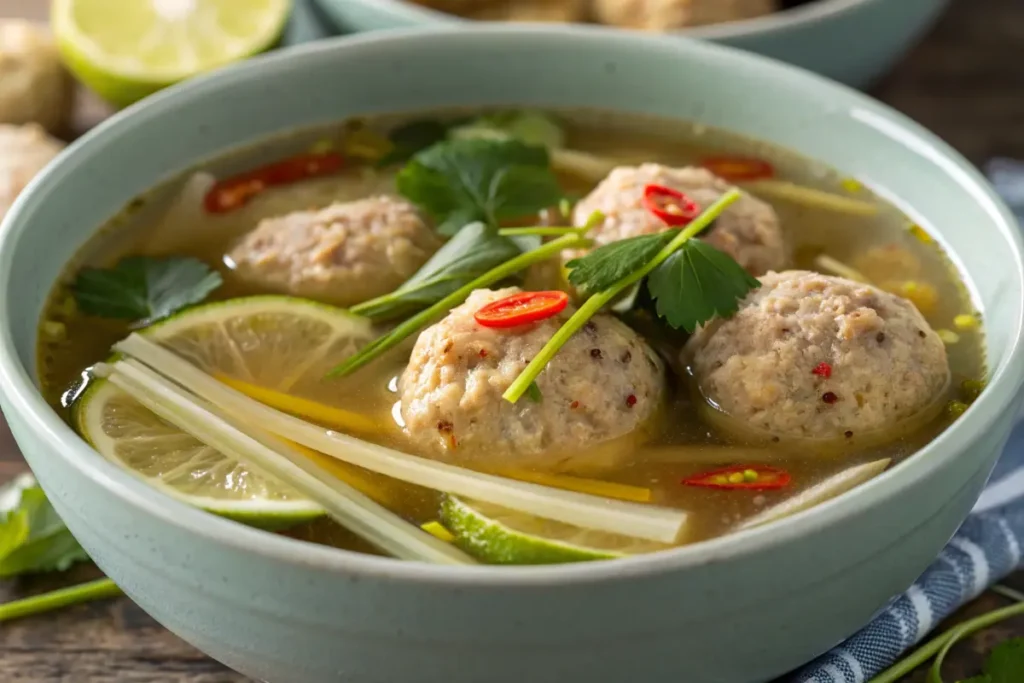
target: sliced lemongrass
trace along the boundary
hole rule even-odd
[[[842,494],[880,474],[889,466],[891,459],[882,459],[850,468],[839,473],[787,500],[743,522],[738,528],[746,529],[766,524],[808,509]]]
[[[288,485],[323,507],[329,515],[349,530],[397,558],[444,564],[474,564],[471,558],[412,525],[310,460],[283,440],[248,423],[244,428],[218,407],[190,394],[142,363],[130,359],[118,361],[107,372],[109,380],[158,416],[223,454]]]
[[[219,381],[260,402],[274,408],[333,428],[365,434],[379,434],[385,431],[380,424],[359,414],[255,385],[220,373],[212,375]]]
[[[739,184],[747,191],[758,196],[798,203],[805,206],[859,216],[870,216],[877,215],[881,209],[875,204],[779,180],[759,180]]]
[[[652,499],[652,491],[648,488],[573,476],[522,471],[503,471],[499,474],[516,480],[534,483],[545,486],[610,498],[643,503],[648,502]]]
[[[602,180],[613,170],[618,166],[626,164],[625,162],[607,157],[598,156],[591,153],[569,149],[552,149],[550,153],[552,167],[555,171],[575,176],[592,183]]]
[[[145,364],[165,375],[234,418],[248,424],[256,424],[280,437],[374,472],[431,489],[486,502],[540,517],[588,528],[666,543],[675,543],[681,540],[686,529],[687,515],[680,510],[608,499],[482,473],[407,454],[317,426],[262,404],[223,384],[179,356],[136,333],[114,346],[116,350]]]
[[[448,543],[451,543],[456,539],[447,528],[437,521],[431,521],[421,525],[421,528],[428,533],[441,540]]]
[[[814,261],[815,266],[820,270],[828,274],[834,275],[866,284],[870,284],[870,280],[866,276],[856,269],[828,255],[823,254],[816,257]]]

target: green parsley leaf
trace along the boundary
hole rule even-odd
[[[164,318],[190,305],[199,303],[222,284],[221,275],[196,258],[180,257],[160,258],[137,256],[123,259],[112,268],[83,268],[71,288],[79,308],[87,314],[103,317],[151,322]]]
[[[648,289],[655,301],[658,315],[666,320],[671,327],[693,333],[697,327],[717,316],[727,318],[738,310],[739,302],[751,291],[761,284],[729,256],[695,237],[687,242],[648,276]]]
[[[677,229],[615,241],[599,247],[583,257],[571,260],[565,265],[569,270],[568,281],[577,288],[587,293],[595,293],[608,288],[639,269],[648,262],[676,236]]]
[[[393,147],[391,151],[377,163],[380,167],[392,164],[405,162],[419,152],[446,138],[448,131],[447,126],[440,121],[431,119],[410,122],[396,128],[389,133],[388,137]]]
[[[68,530],[32,477],[24,474],[0,489],[0,578],[7,578],[27,573],[67,570],[75,562],[89,560],[88,556]]]
[[[529,386],[526,392],[526,396],[532,401],[536,403],[541,403],[543,399],[542,393],[539,387],[534,380]]]
[[[470,222],[481,221],[495,228],[501,221],[533,214],[557,204],[562,195],[545,149],[512,140],[464,139],[440,142],[419,153],[399,173],[396,181],[399,192],[432,216],[441,234],[452,235]]]
[[[395,318],[430,306],[491,269],[519,255],[522,251],[511,239],[501,236],[492,228],[479,222],[469,224],[444,245],[405,283],[394,292],[354,306],[351,312],[378,320]]]

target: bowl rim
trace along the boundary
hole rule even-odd
[[[805,26],[817,22],[831,20],[863,6],[879,4],[888,0],[816,0],[807,4],[780,10],[764,16],[669,31],[665,35],[681,36],[717,40],[748,37],[788,28]],[[314,0],[318,3],[339,2],[357,3],[366,6],[372,6],[378,11],[387,13],[397,20],[415,23],[422,26],[430,26],[472,23],[477,24],[488,23],[448,14],[442,11],[416,5],[406,0]],[[617,30],[632,30],[612,27],[605,27]]]
[[[0,297],[0,389],[8,408],[36,438],[46,457],[54,457],[129,505],[185,533],[246,553],[260,555],[277,562],[353,576],[422,584],[513,588],[633,580],[736,559],[782,546],[801,536],[819,532],[896,496],[930,470],[966,456],[976,436],[985,433],[1013,404],[1024,382],[1024,315],[1015,320],[1005,360],[973,407],[915,456],[845,495],[778,522],[660,553],[605,562],[539,566],[442,566],[402,561],[317,545],[262,531],[202,511],[165,495],[155,495],[146,483],[99,455],[49,406],[17,355],[7,297]],[[329,54],[335,57],[370,46],[405,51],[429,48],[431,43],[467,40],[471,44],[482,35],[524,46],[529,40],[592,41],[609,50],[642,46],[653,54],[724,62],[730,67],[763,73],[768,78],[802,81],[804,86],[836,97],[843,107],[874,118],[880,133],[927,154],[990,214],[992,229],[1001,234],[1016,263],[1016,286],[1009,292],[1018,310],[1024,309],[1024,242],[1014,217],[977,169],[939,138],[905,116],[859,92],[799,68],[713,43],[667,37],[641,36],[603,27],[494,24],[470,28],[455,26],[388,30],[330,39],[283,50],[222,69],[160,92],[118,113],[75,142],[23,190],[0,226],[0,291],[6,291],[19,240],[32,223],[22,218],[64,179],[76,172],[77,162],[94,154],[121,125],[142,125],[166,108],[190,105],[237,82],[301,68],[304,61]]]

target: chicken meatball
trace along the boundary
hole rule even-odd
[[[684,193],[704,208],[716,201],[731,188],[730,184],[705,169],[696,167],[672,168],[656,164],[644,164],[638,167],[617,167],[587,196],[575,206],[574,223],[583,226],[594,211],[601,211],[606,219],[588,234],[598,246],[626,238],[668,230],[668,226],[648,211],[643,204],[644,187],[650,184],[660,185]],[[755,276],[783,268],[787,260],[786,246],[779,219],[771,206],[749,195],[744,194],[718,218],[713,227],[702,235],[702,239],[728,254]],[[580,255],[570,253],[569,258]]]
[[[713,24],[752,18],[772,13],[778,9],[778,0],[595,0],[593,10],[597,20],[602,23],[627,28],[655,31],[666,31],[694,26]]]
[[[412,204],[387,196],[377,196],[351,202],[335,203],[321,210],[300,211],[263,220],[237,243],[227,257],[237,276],[243,280],[274,291],[328,302],[341,306],[349,306],[393,291],[418,270],[442,244]]]
[[[64,147],[63,143],[48,136],[42,128],[35,124],[20,126],[4,125],[0,124],[0,219],[2,219],[18,195],[40,170],[50,162]]]
[[[66,128],[73,105],[74,91],[73,81],[62,65],[54,41],[44,26],[21,20],[0,19],[0,123],[13,124],[37,123],[52,133],[62,133]]]
[[[414,447],[425,455],[485,469],[533,468],[551,471],[597,469],[612,462],[621,448],[602,449],[600,445],[622,444],[619,437],[641,438],[662,402],[666,384],[660,360],[637,333],[611,316],[597,315],[569,340],[538,377],[539,401],[525,396],[513,405],[501,396],[574,310],[571,305],[555,317],[536,323],[504,329],[482,327],[473,316],[483,306],[522,290],[509,288],[496,291],[476,290],[467,301],[420,335],[399,382],[403,426]]]
[[[684,355],[706,400],[755,432],[787,437],[846,438],[892,428],[936,405],[951,379],[944,344],[915,307],[905,299],[865,284],[810,272],[792,271],[764,275],[761,287],[750,294],[733,317],[701,328],[688,342]]]

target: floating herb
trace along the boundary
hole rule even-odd
[[[419,152],[445,139],[449,130],[445,124],[437,120],[428,119],[415,121],[400,126],[389,132],[388,139],[392,147],[389,153],[378,161],[378,166],[383,166],[405,162]]]
[[[440,300],[489,270],[519,255],[521,251],[515,243],[483,223],[475,222],[463,228],[424,264],[410,279],[394,292],[359,304],[350,309],[354,313],[377,320],[393,319],[422,309]]]
[[[72,292],[80,309],[90,315],[150,323],[166,317],[187,306],[199,303],[222,284],[222,276],[201,261],[187,257],[158,258],[138,256],[123,259],[110,269],[86,268],[81,270],[72,286]]]
[[[420,152],[400,172],[396,181],[399,192],[431,215],[442,235],[453,235],[468,224],[478,220],[496,228],[503,221],[531,215],[557,204],[562,196],[556,177],[551,170],[547,150],[514,140],[465,139],[440,142]]]

